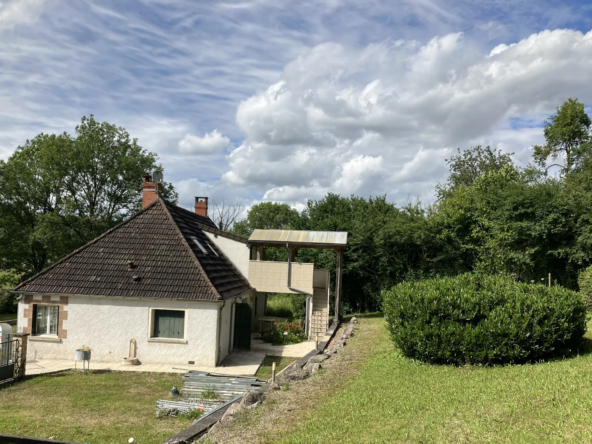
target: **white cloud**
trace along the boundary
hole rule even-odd
[[[230,139],[224,136],[216,129],[210,133],[206,133],[204,137],[201,137],[188,134],[179,142],[179,151],[188,154],[214,154],[222,150],[230,144]]]
[[[44,0],[3,0],[0,4],[0,31],[7,29],[11,29],[20,24],[30,24],[36,21],[42,11]]]
[[[518,162],[529,162],[530,145],[541,141],[542,128],[511,128],[510,119],[518,119],[528,126],[539,122],[570,96],[578,97],[586,103],[592,101],[588,74],[592,68],[592,32],[585,34],[571,30],[555,30],[534,34],[516,43],[481,51],[459,33],[437,37],[422,45],[414,41],[386,41],[359,49],[334,43],[321,44],[287,65],[280,81],[241,103],[237,112],[237,123],[246,136],[244,142],[227,156],[230,168],[222,178],[227,185],[255,188],[264,195],[264,200],[294,202],[319,197],[330,191],[345,194],[372,195],[387,194],[398,202],[415,197],[433,201],[435,184],[446,179],[447,168],[444,160],[459,147],[463,149],[484,142],[507,151],[516,151]]]
[[[592,102],[586,76],[591,58],[586,37],[572,30],[528,35],[541,29],[587,26],[590,14],[585,5],[559,5],[548,1],[498,2],[466,8],[466,1],[348,0],[285,2],[254,0],[214,2],[141,0],[123,9],[113,2],[82,0],[60,2],[35,0],[0,0],[0,159],[9,156],[19,144],[41,132],[72,132],[82,116],[93,113],[97,119],[125,127],[141,146],[159,154],[167,179],[179,185],[181,202],[191,208],[194,193],[223,197],[249,204],[262,198],[285,201],[295,206],[309,198],[320,198],[328,191],[366,195],[386,194],[397,202],[416,196],[431,200],[435,183],[445,177],[444,159],[458,146],[464,148],[482,140],[520,154],[519,159],[528,161],[528,147],[543,131],[508,126],[507,117],[547,117],[568,95]],[[214,138],[214,129],[240,146],[220,149],[209,155],[196,155],[191,149],[196,141]],[[180,140],[190,152],[180,150]]]

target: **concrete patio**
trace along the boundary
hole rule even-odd
[[[307,354],[315,349],[316,345],[316,341],[308,341],[297,344],[286,345],[282,346],[278,345],[273,345],[270,343],[265,342],[260,339],[252,339],[251,344],[251,351],[262,352],[269,356],[279,356],[299,358],[303,357]],[[319,337],[319,342],[325,339],[320,337]]]
[[[251,376],[256,374],[265,355],[261,352],[257,360],[250,356],[236,357],[231,366],[206,367],[187,365],[147,364],[143,364],[134,366],[115,363],[110,363],[90,361],[90,370],[114,371],[137,372],[160,373],[185,373],[188,371],[201,371],[232,376]],[[35,360],[26,362],[26,375],[31,376],[73,369],[75,368],[75,361],[50,360]],[[82,362],[77,362],[76,367],[81,370],[82,368]]]
[[[205,367],[190,365],[144,364],[134,366],[113,362],[98,362],[90,360],[90,370],[138,372],[161,373],[185,373],[191,370],[234,376],[252,376],[256,374],[265,356],[279,356],[301,358],[314,349],[316,345],[315,341],[309,341],[298,344],[275,346],[258,339],[252,339],[251,350],[234,350],[218,367]],[[28,360],[26,366],[26,374],[31,376],[44,374],[73,369],[75,368],[75,361],[53,360]],[[82,369],[82,362],[77,362],[76,367]]]

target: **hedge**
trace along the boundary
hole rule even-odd
[[[557,286],[549,288],[540,284],[523,284],[506,277],[465,274],[457,277],[433,279],[415,282],[404,282],[383,293],[383,309],[392,340],[405,356],[417,359],[428,363],[461,365],[470,364],[502,364],[532,362],[575,351],[578,347],[586,330],[586,307],[579,293]]]

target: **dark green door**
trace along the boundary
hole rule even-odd
[[[234,337],[234,348],[239,349],[251,349],[251,324],[252,316],[251,307],[247,304],[240,303],[235,305]]]

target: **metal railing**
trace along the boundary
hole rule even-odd
[[[20,342],[17,340],[9,340],[11,341],[0,342],[0,381],[14,378],[18,372],[20,348]]]

